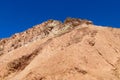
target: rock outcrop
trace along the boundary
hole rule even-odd
[[[49,20],[41,24],[35,26],[23,32],[19,33],[17,33],[9,38],[3,39],[0,40],[0,80],[120,80],[120,29],[107,27],[98,26],[94,25],[91,21],[78,19],[74,18],[67,18],[63,23],[59,21],[55,20]]]

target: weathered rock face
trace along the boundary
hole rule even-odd
[[[59,21],[55,20],[50,20],[39,25],[34,26],[33,28],[27,30],[27,31],[20,33],[18,33],[9,38],[3,39],[0,40],[0,80],[120,80],[120,29],[104,27],[93,25],[91,21],[72,18],[67,18],[63,23]]]

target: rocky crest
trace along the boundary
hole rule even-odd
[[[49,20],[39,25],[34,26],[34,27],[27,30],[25,32],[17,33],[14,35],[12,37],[0,40],[0,53],[1,55],[5,53],[7,53],[24,45],[29,43],[30,42],[31,42],[37,39],[41,39],[46,37],[50,35],[50,36],[54,36],[58,34],[62,34],[61,33],[60,31],[64,30],[66,28],[68,30],[80,25],[85,24],[92,24],[92,22],[87,20],[83,20],[74,18],[67,18],[64,22],[63,24],[62,22],[55,20]]]
[[[75,18],[67,18],[63,23],[59,21],[55,20],[49,20],[41,24],[35,26],[23,32],[19,33],[17,33],[9,38],[3,39],[0,40],[0,80],[120,80],[120,29],[98,26],[94,25],[91,21],[87,20],[83,20]]]

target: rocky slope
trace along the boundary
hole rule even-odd
[[[59,21],[55,20],[49,20],[39,25],[34,26],[33,28],[29,29],[24,32],[18,33],[9,38],[3,39],[0,40],[0,80],[120,80],[120,29],[98,26],[94,25],[91,21],[72,18],[67,18],[63,23]]]

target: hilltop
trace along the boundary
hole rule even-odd
[[[33,27],[23,32],[14,34],[14,35],[9,38],[1,39],[0,42],[0,80],[120,80],[120,29],[118,28],[107,27],[94,25],[92,21],[79,19],[75,18],[68,18],[62,23],[61,21],[55,20],[49,20]]]

